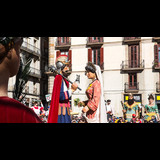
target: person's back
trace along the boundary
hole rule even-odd
[[[40,119],[31,109],[17,101],[11,98],[7,97],[0,97],[0,123],[42,123],[42,121]]]

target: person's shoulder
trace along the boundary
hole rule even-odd
[[[100,86],[100,81],[99,80],[95,80],[93,83],[93,85],[97,85]]]
[[[33,119],[33,121],[37,121],[41,122],[41,120],[39,118],[32,109],[28,107],[16,100],[12,98],[6,97],[0,97],[0,106],[3,106],[1,105],[5,106],[9,108],[14,108],[17,112],[22,113],[26,112],[25,113],[25,114],[28,118],[28,116],[31,117],[35,117],[31,119]],[[24,118],[25,120],[25,117]]]
[[[57,83],[62,82],[62,76],[60,75],[56,75],[55,78],[54,83]]]
[[[61,75],[57,75],[56,74],[55,79],[62,79],[62,76]]]
[[[148,107],[148,105],[147,103],[144,107],[146,107],[144,108]]]

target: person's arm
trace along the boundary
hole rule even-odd
[[[78,85],[74,83],[73,85],[72,83],[71,89],[67,90],[68,91],[64,91],[64,82],[62,82],[60,94],[60,101],[61,101],[65,100],[70,99],[71,96],[76,89],[77,89]]]

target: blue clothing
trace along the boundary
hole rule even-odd
[[[61,88],[60,93],[59,104],[58,119],[58,123],[71,123],[70,111],[69,108],[70,110],[70,105],[69,100],[71,96],[71,92],[70,94],[69,91],[66,85],[65,81],[62,80]]]
[[[69,92],[68,91],[64,91],[64,81],[62,81],[62,83],[60,93],[60,99],[58,100],[63,101],[70,98]],[[65,92],[67,94],[68,98],[65,96]]]
[[[64,116],[63,114],[59,115],[58,118],[58,123],[71,123],[71,118],[69,114],[68,116],[67,109],[66,107],[66,114]],[[62,109],[63,109],[61,106],[61,113],[62,113]]]

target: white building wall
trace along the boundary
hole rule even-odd
[[[123,37],[104,37],[104,43],[102,47],[104,48],[104,72],[102,73],[104,84],[104,96],[106,100],[111,98],[114,112],[115,116],[122,116],[122,108],[121,103],[124,99],[124,94],[126,94],[124,91],[124,85],[128,80],[128,74],[121,73],[121,67],[122,61],[128,60],[128,45],[123,45]],[[156,95],[156,82],[159,81],[159,72],[153,72],[152,67],[152,63],[154,59],[154,46],[155,42],[151,41],[153,37],[141,37],[140,50],[141,60],[145,59],[145,68],[142,72],[137,74],[137,78],[139,83],[139,90],[138,94],[142,94],[142,103],[147,105],[148,101],[148,94],[152,93]],[[76,79],[76,75],[80,75],[80,82],[79,87],[82,88],[82,91],[77,90],[72,97],[72,105],[74,108],[73,101],[75,98],[79,98],[82,100],[86,100],[87,98],[85,94],[86,89],[91,81],[92,80],[88,80],[84,73],[86,64],[88,61],[88,51],[89,47],[86,47],[87,37],[71,37],[71,45],[70,50],[72,50],[72,73],[70,77],[69,77],[72,82]],[[54,58],[56,58],[56,49],[54,52]],[[55,39],[56,42],[56,36]]]

